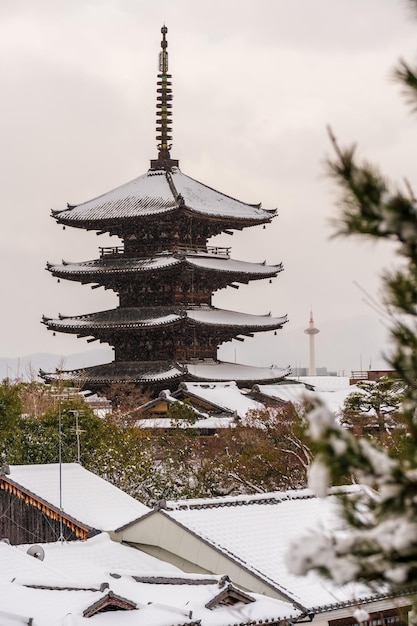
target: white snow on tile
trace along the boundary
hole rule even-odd
[[[161,171],[149,171],[133,180],[118,187],[91,200],[63,210],[52,212],[55,216],[66,221],[73,222],[88,220],[92,223],[102,220],[110,220],[161,214],[178,210],[177,194],[182,194],[186,208],[194,212],[210,216],[233,218],[237,220],[246,220],[258,223],[271,219],[275,214],[275,210],[270,211],[245,203],[214,190],[184,174],[176,167],[172,174]],[[169,181],[170,176],[176,191],[176,195]]]
[[[289,573],[286,563],[286,556],[290,543],[310,530],[319,528],[325,532],[337,525],[338,521],[336,496],[320,499],[315,497],[308,489],[298,491],[276,492],[262,495],[192,500],[167,503],[168,509],[165,513],[213,546],[256,574],[262,579],[269,582],[309,609],[333,604],[371,595],[370,588],[357,585],[353,586],[337,587],[314,574],[302,578]]]
[[[124,524],[137,518],[149,511],[147,507],[119,489],[76,463],[63,463],[61,467],[62,487],[62,507],[64,512],[76,520],[92,528],[100,530],[113,530]],[[59,508],[60,502],[60,464],[49,464],[35,465],[12,465],[8,476],[11,480],[55,507]]]
[[[125,274],[131,272],[141,272],[152,271],[163,268],[172,267],[181,263],[180,260],[171,255],[159,255],[154,257],[145,259],[117,258],[107,258],[77,262],[65,262],[61,264],[49,264],[49,270],[64,274],[79,274],[104,273]]]
[[[302,376],[294,378],[290,376],[289,378],[313,387],[317,391],[335,391],[348,389],[350,386],[350,381],[349,377],[339,376]]]
[[[285,377],[289,372],[289,368],[285,369],[272,366],[268,368],[264,367],[255,367],[246,365],[224,362],[208,362],[206,363],[198,362],[196,363],[187,363],[187,369],[190,374],[196,378],[205,379],[205,380],[222,382],[227,381],[237,381],[274,380]]]
[[[262,404],[250,398],[243,392],[239,389],[235,381],[229,381],[222,383],[218,382],[212,383],[191,383],[185,382],[180,385],[181,389],[218,406],[224,409],[235,412],[240,418],[244,418],[246,414],[249,410],[260,410],[264,408]]]
[[[190,426],[185,422],[180,422],[176,427],[183,429],[189,428],[196,429],[203,429],[216,430],[226,428],[232,428],[236,427],[236,422],[234,418],[226,417],[209,417],[204,419],[199,419]],[[173,422],[170,418],[157,417],[153,418],[148,418],[136,421],[135,426],[139,428],[152,429],[171,429],[174,427]]]
[[[197,323],[208,325],[234,327],[250,330],[258,329],[271,330],[278,328],[287,322],[287,316],[273,317],[269,315],[255,315],[220,309],[204,305],[185,309],[178,307],[131,308],[118,308],[96,313],[73,316],[62,316],[57,319],[47,321],[54,329],[81,328],[128,328],[147,327],[159,325],[169,325],[186,318],[193,320]]]
[[[60,264],[49,264],[48,269],[61,275],[76,275],[103,273],[112,274],[154,271],[156,269],[163,269],[176,266],[185,263],[202,269],[248,275],[263,276],[268,277],[273,276],[282,270],[282,265],[267,265],[263,263],[254,263],[226,258],[208,252],[204,254],[188,255],[183,258],[169,254],[159,254],[153,257],[144,259],[124,258],[106,258],[77,262],[64,262]]]
[[[212,269],[218,271],[247,274],[255,274],[264,275],[268,277],[282,270],[282,265],[267,265],[263,263],[254,263],[230,259],[223,259],[215,256],[210,257],[208,256],[200,257],[188,256],[187,261],[194,266],[205,269]]]
[[[196,212],[208,215],[213,215],[225,217],[255,220],[260,220],[269,219],[275,215],[275,210],[267,210],[240,201],[215,190],[199,182],[184,174],[178,169],[172,173],[172,178],[176,189],[183,197],[186,206],[193,209]]]
[[[252,327],[265,328],[274,329],[287,322],[287,316],[277,317],[273,317],[269,315],[259,315],[247,314],[233,311],[201,306],[187,310],[187,317],[194,320],[199,323],[213,325]]]
[[[175,567],[133,548],[113,542],[106,534],[81,542],[43,544],[45,558],[41,562],[26,554],[27,546],[7,547],[10,557],[4,566],[8,571],[8,578],[0,580],[0,626],[16,626],[30,623],[29,618],[33,619],[34,626],[79,626],[93,623],[123,626],[172,626],[176,624],[201,623],[201,626],[224,626],[228,624],[278,620],[285,617],[295,620],[300,613],[292,604],[255,594],[248,594],[254,601],[247,605],[223,606],[210,610],[204,606],[218,595],[227,583],[218,575],[185,574]],[[91,618],[83,618],[83,612],[110,593],[127,600],[137,608],[128,611],[120,610],[101,613]]]
[[[347,397],[352,393],[358,391],[358,387],[347,384],[339,386],[333,382],[328,385],[329,390],[324,391],[320,389],[312,391],[306,387],[302,381],[297,384],[256,385],[252,389],[261,393],[267,397],[285,402],[290,402],[297,405],[301,405],[307,400],[312,400],[316,399],[320,401],[336,416],[340,414],[343,409],[344,403]],[[305,377],[305,384],[311,384],[307,380],[311,377]],[[322,378],[333,378],[331,377],[319,377]],[[324,384],[320,387],[325,388]]]

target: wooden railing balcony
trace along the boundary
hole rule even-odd
[[[100,254],[100,258],[107,257],[116,257],[120,256],[124,254],[124,246],[109,246],[107,247],[99,247]]]
[[[169,251],[182,253],[186,255],[211,255],[218,256],[229,259],[231,247],[209,246],[194,246],[190,245],[180,244],[175,246]],[[124,255],[125,251],[124,246],[107,246],[105,247],[99,247],[100,258],[115,258]]]
[[[229,258],[230,254],[231,247],[207,246],[196,246],[181,244],[175,245],[174,251],[181,252],[187,255],[214,255]]]

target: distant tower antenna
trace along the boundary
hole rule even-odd
[[[172,101],[171,74],[168,73],[168,43],[166,37],[168,30],[165,24],[161,29],[162,37],[161,46],[161,50],[159,54],[159,69],[157,85],[157,118],[156,122],[158,157],[156,160],[151,160],[151,169],[164,169],[169,170],[171,167],[180,165],[178,161],[171,159],[170,154],[172,135],[172,117]]]
[[[309,376],[316,376],[315,353],[315,340],[314,336],[320,332],[319,329],[315,328],[314,323],[312,310],[310,313],[309,327],[303,331],[309,335]]]

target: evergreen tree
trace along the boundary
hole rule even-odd
[[[396,424],[396,414],[401,404],[404,391],[404,386],[402,382],[397,379],[385,376],[376,381],[360,381],[356,384],[357,390],[349,395],[345,400],[344,405],[344,413],[350,417],[350,420],[354,422],[356,416],[363,416],[365,413],[368,417],[367,423],[369,430],[373,429],[377,429],[381,432],[392,429]]]
[[[13,429],[21,414],[22,406],[17,386],[11,383],[9,379],[4,379],[0,384],[0,444]]]
[[[357,159],[355,147],[341,148],[330,130],[335,156],[327,165],[341,192],[341,217],[337,224],[337,235],[360,235],[368,238],[395,241],[402,260],[399,268],[387,274],[383,280],[384,303],[391,314],[392,351],[388,362],[405,385],[400,417],[407,434],[407,448],[399,458],[365,438],[357,438],[336,423],[324,407],[317,403],[309,413],[309,432],[318,450],[310,475],[310,484],[318,495],[325,496],[329,485],[341,475],[353,475],[356,481],[370,488],[358,490],[354,497],[340,496],[342,517],[344,521],[343,531],[327,536],[318,533],[314,540],[311,535],[292,547],[289,563],[294,572],[302,574],[311,569],[320,571],[339,583],[362,581],[395,589],[414,582],[417,578],[417,200],[408,181],[404,185],[404,189],[391,183],[375,166]],[[402,60],[395,69],[395,77],[403,86],[415,110],[417,106],[417,69]],[[417,13],[417,0],[411,2]]]

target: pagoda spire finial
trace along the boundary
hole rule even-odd
[[[171,126],[172,122],[172,101],[171,74],[168,73],[168,43],[166,37],[168,30],[165,24],[161,29],[162,37],[161,46],[161,50],[159,54],[159,69],[157,87],[157,117],[156,122],[158,157],[156,160],[151,160],[151,169],[169,169],[174,166],[178,166],[178,161],[171,159],[170,154],[172,135],[172,130]]]

